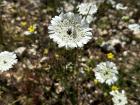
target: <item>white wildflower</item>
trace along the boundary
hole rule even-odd
[[[117,75],[118,73],[116,65],[112,62],[106,61],[108,62],[101,62],[100,65],[99,63],[95,69],[95,76],[98,81],[102,83],[106,83],[106,84],[110,85],[117,81],[118,79]]]
[[[120,92],[117,90],[114,91],[112,91],[109,93],[113,96],[112,100],[114,104],[115,105],[126,105],[128,103],[127,98],[125,94],[125,91],[123,89],[122,92]]]
[[[93,16],[97,11],[98,9],[95,3],[83,3],[77,6],[79,14],[83,15],[83,20],[84,20],[88,23],[90,24],[94,19]]]
[[[12,52],[4,51],[5,52],[1,52],[0,55],[0,71],[3,71],[1,72],[6,71],[12,68],[13,65],[17,63],[17,58],[16,54]]]
[[[55,42],[60,46],[58,47],[62,47],[66,46],[64,47],[69,48],[81,47],[89,41],[92,37],[91,28],[89,28],[88,24],[84,21],[82,21],[82,19],[79,15],[75,15],[74,13],[69,12],[65,14],[60,14],[59,16],[55,16],[51,21],[51,26],[50,24],[48,28],[49,30],[49,35],[50,33],[49,37]]]
[[[92,15],[96,13],[98,9],[96,5],[97,4],[89,3],[83,3],[81,4],[77,7],[78,9],[79,14],[84,15]]]
[[[139,36],[140,32],[140,25],[135,23],[136,24],[129,24],[128,27],[132,32],[133,30],[133,34],[134,34]]]
[[[129,24],[128,27],[130,30],[135,31],[140,31],[140,25],[138,24]]]
[[[29,35],[33,34],[32,33],[28,31],[24,31],[24,33],[23,34],[28,36]]]
[[[128,7],[125,6],[124,8],[123,4],[119,3],[117,4],[116,5],[116,9],[119,10],[126,10]]]

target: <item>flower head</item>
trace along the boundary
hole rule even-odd
[[[135,23],[136,24],[129,24],[128,27],[131,31],[133,31],[134,34],[140,34],[140,25]]]
[[[113,96],[112,100],[114,104],[115,105],[126,105],[128,103],[127,98],[125,94],[125,91],[123,89],[122,92],[120,92],[117,90],[114,91],[112,91],[109,93]]]
[[[49,37],[55,42],[60,46],[58,47],[62,47],[66,46],[64,47],[69,48],[81,47],[89,41],[92,37],[92,33],[90,32],[91,28],[89,28],[88,24],[84,21],[82,21],[82,19],[79,15],[75,15],[74,13],[69,12],[65,14],[60,14],[59,16],[55,16],[51,21],[51,26],[50,24],[48,28],[49,30],[49,35],[50,33]]]
[[[84,20],[88,23],[90,23],[94,20],[93,15],[94,14],[96,13],[98,9],[95,3],[83,3],[77,6],[79,14],[83,15],[84,16],[83,19]]]
[[[108,59],[113,59],[114,58],[114,54],[110,53],[108,53],[107,56]]]
[[[129,24],[128,27],[130,30],[135,31],[140,31],[140,25],[138,24]]]
[[[31,33],[35,32],[36,26],[37,25],[31,25],[28,29],[29,32]]]
[[[5,52],[1,52],[0,55],[0,71],[3,71],[1,72],[6,71],[12,68],[13,65],[17,63],[17,58],[16,54],[12,52],[4,51]]]
[[[118,72],[117,69],[116,65],[112,62],[106,61],[108,62],[101,62],[100,65],[99,63],[95,69],[95,76],[98,81],[102,83],[106,83],[106,84],[110,85],[117,81],[118,78],[117,77]]]
[[[30,26],[29,26],[27,31],[24,32],[24,35],[29,35],[36,34],[38,32],[36,30],[37,26],[38,25],[34,24]]]
[[[78,8],[78,12],[82,15],[92,15],[96,13],[98,9],[97,8],[96,4],[90,3],[83,3],[79,5]]]

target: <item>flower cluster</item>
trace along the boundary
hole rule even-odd
[[[56,17],[52,18],[51,23],[48,28],[49,30],[49,35],[50,33],[49,37],[55,42],[59,45],[59,47],[73,48],[77,47],[81,47],[89,41],[92,37],[91,28],[89,28],[88,24],[84,21],[82,21],[82,18],[77,14],[71,13],[73,12],[69,12],[64,14],[63,13],[58,16],[54,16]]]
[[[100,65],[99,63],[95,69],[95,76],[96,78],[99,82],[108,84],[109,86],[113,84],[118,80],[118,75],[117,77],[118,73],[117,68],[115,64],[112,62],[109,61],[105,62],[101,62]],[[122,92],[117,91],[120,89],[116,86],[114,84],[112,87],[112,91],[109,93],[113,96],[112,100],[114,104],[115,105],[125,105],[129,102],[127,102],[127,98],[125,94],[125,92],[123,89]]]
[[[95,71],[95,76],[98,81],[102,83],[106,83],[106,84],[110,85],[117,81],[118,79],[117,75],[118,73],[116,65],[112,62],[106,61],[108,62],[102,62],[96,66]]]
[[[58,16],[54,16],[56,17],[52,18],[51,23],[48,28],[49,30],[49,37],[54,40],[53,41],[57,43],[59,47],[73,48],[78,47],[83,47],[83,45],[87,43],[92,37],[91,28],[89,28],[89,24],[93,21],[93,16],[97,11],[98,9],[95,3],[83,3],[77,6],[77,7],[80,15],[72,13],[73,12],[63,13],[62,13]],[[120,89],[116,86],[112,84],[116,83],[118,79],[118,72],[116,64],[112,62],[108,61],[104,62],[102,62],[98,64],[94,70],[96,79],[95,79],[94,83],[97,84],[99,80],[100,83],[104,83],[110,86],[112,85],[112,90],[110,93],[113,97],[112,99],[114,103],[114,105],[124,105],[127,103],[127,99],[123,90],[122,93],[119,93],[118,89]],[[125,7],[120,3],[117,4],[111,0],[110,0],[113,5],[115,5],[115,8],[118,10],[124,10],[128,8],[126,7]],[[113,47],[116,43],[120,43],[120,41],[115,39],[111,42],[109,42],[108,41],[109,46],[110,44],[111,43],[110,49],[113,49]],[[108,53],[107,56],[108,59],[113,59],[114,57],[115,56],[111,53]]]
[[[97,8],[96,4],[90,3],[80,3],[82,4],[78,5],[78,10],[79,14],[84,15],[92,15],[96,13],[98,9]]]
[[[51,39],[58,44],[58,47],[65,47],[66,49],[71,48],[80,48],[82,47],[89,42],[92,38],[92,28],[89,27],[89,24],[94,20],[94,16],[97,12],[98,10],[98,6],[94,3],[81,3],[81,4],[77,6],[78,12],[80,14],[76,14],[72,12],[62,13],[58,16],[53,17],[48,28],[49,38]],[[97,64],[94,70],[95,76],[94,82],[95,86],[99,82],[103,84],[104,83],[111,87],[112,85],[112,90],[109,95],[112,95],[112,100],[114,104],[115,105],[125,105],[128,103],[126,95],[124,90],[123,89],[120,93],[118,87],[114,85],[117,82],[119,73],[116,64],[110,61],[105,61],[107,62],[101,62]],[[5,51],[0,53],[0,71],[4,72],[12,68],[17,62],[17,58],[16,53],[12,52]],[[119,40],[115,38],[115,39],[110,40],[101,44],[101,47],[107,47],[106,49],[111,52],[115,51],[115,45],[120,44],[120,40]],[[24,21],[20,23],[22,27],[26,28],[26,31],[24,31],[24,35],[29,35],[36,34],[37,25],[33,24],[29,26],[27,26],[27,22]],[[108,0],[113,6],[115,9],[120,10],[125,10],[128,8],[121,3],[117,3],[113,0]],[[127,27],[135,33],[140,32],[140,25],[138,24],[131,24]],[[54,86],[57,88],[56,93],[60,94],[60,92],[64,91],[64,88],[57,83]],[[106,55],[108,59],[113,60],[114,60],[114,55],[113,53],[109,53]],[[74,68],[70,68],[72,64],[68,62],[68,65],[66,65],[65,69],[72,69]],[[61,57],[59,55],[55,54],[55,58],[58,59]],[[44,53],[48,54],[48,50],[45,50]],[[129,17],[124,17],[122,18],[126,19]],[[25,47],[21,49],[25,50]],[[83,70],[82,68],[81,72],[82,74]],[[88,71],[92,69],[88,69],[87,71]],[[88,85],[89,87],[92,85]]]
[[[88,22],[86,23],[91,23],[93,20],[93,16],[97,11],[98,9],[95,3],[83,3],[77,6],[79,14],[80,14],[85,17],[82,18]]]
[[[125,91],[123,89],[120,93],[118,90],[114,90],[116,91],[112,91],[109,93],[113,96],[112,100],[114,104],[115,105],[126,105],[128,103],[126,95],[125,96]]]

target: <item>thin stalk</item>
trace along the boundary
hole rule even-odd
[[[4,40],[3,39],[3,24],[2,19],[2,15],[0,15],[0,44],[3,44]],[[1,6],[2,10],[0,10],[0,14],[2,14],[3,6],[2,8]]]
[[[75,49],[75,53],[74,57],[75,55],[74,65],[74,69],[76,72],[76,78],[75,82],[76,80],[77,93],[77,105],[79,105],[80,101],[80,90],[79,92],[80,88],[79,90],[79,84],[78,77],[79,71],[77,67],[78,63],[78,49]]]
[[[90,7],[87,14],[86,15],[85,19],[86,21],[88,14],[89,16],[89,12],[91,8],[91,5]]]

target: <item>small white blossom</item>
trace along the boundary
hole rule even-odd
[[[77,6],[79,14],[84,15],[92,15],[96,13],[98,9],[96,5],[97,4],[89,3],[83,3],[79,5],[78,4],[78,8]]]
[[[6,71],[12,68],[13,65],[17,63],[17,58],[16,54],[12,52],[4,51],[5,52],[1,52],[0,55],[0,71],[3,71],[1,72]]]
[[[82,21],[82,19],[79,15],[69,12],[65,14],[61,14],[58,16],[54,16],[56,17],[52,18],[51,23],[48,28],[49,30],[49,35],[50,33],[49,37],[55,42],[59,45],[59,47],[73,48],[77,47],[81,47],[85,44],[87,44],[87,43],[92,37],[91,28],[89,28],[89,25],[84,21]]]
[[[129,24],[128,27],[131,31],[133,31],[134,36],[135,35],[138,35],[139,37],[140,31],[140,25],[135,23],[136,24]]]
[[[106,61],[108,62],[102,62],[96,66],[95,71],[95,76],[98,81],[102,83],[106,83],[106,84],[110,85],[117,81],[118,79],[117,75],[118,73],[116,65],[112,62]]]
[[[77,6],[79,14],[83,15],[83,21],[84,19],[87,23],[91,24],[90,23],[94,20],[93,15],[94,14],[96,13],[98,9],[95,3],[83,3]]]
[[[33,34],[32,33],[28,31],[24,31],[24,33],[23,34],[28,36],[29,35]]]
[[[112,91],[109,93],[113,96],[112,100],[114,104],[115,105],[126,105],[128,103],[127,98],[125,94],[125,91],[123,89],[122,92],[120,92],[117,90],[114,91]]]
[[[119,3],[117,4],[116,5],[116,9],[119,10],[126,10],[128,7],[125,6],[124,8],[123,4]]]
[[[135,31],[140,31],[140,25],[138,24],[129,24],[128,27],[130,30]]]

